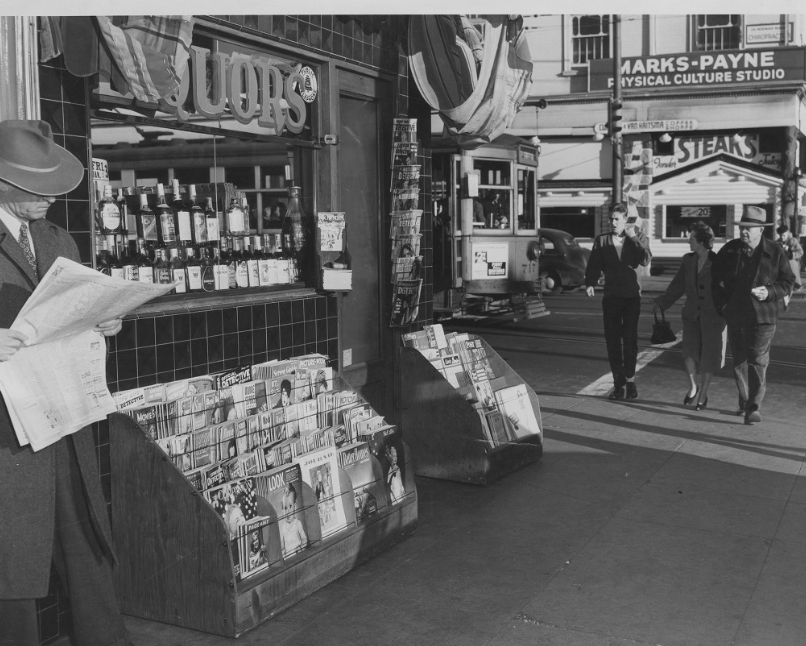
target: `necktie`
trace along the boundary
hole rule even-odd
[[[18,242],[28,262],[35,272],[37,268],[36,260],[33,254],[28,233],[28,228],[26,224],[21,224]]]

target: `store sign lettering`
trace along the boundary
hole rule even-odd
[[[746,160],[760,166],[776,169],[780,168],[781,158],[780,154],[768,153],[760,153],[759,148],[759,139],[757,135],[736,136],[732,135],[715,135],[713,136],[681,137],[674,138],[674,154],[669,156],[657,155],[653,158],[653,165],[656,173],[666,172],[689,165],[705,158],[721,154],[726,154]]]
[[[803,49],[764,50],[691,53],[623,59],[621,82],[623,88],[671,87],[699,85],[756,83],[762,81],[793,80],[804,80],[806,70]],[[590,91],[611,89],[613,85],[612,58],[589,61],[589,87]]]
[[[190,93],[191,79],[193,88],[192,99],[196,113],[210,119],[217,119],[223,115],[228,107],[232,116],[240,123],[246,125],[256,118],[260,126],[273,129],[278,135],[286,129],[293,133],[301,133],[307,117],[304,98],[294,89],[306,87],[306,79],[296,71],[284,78],[282,71],[265,59],[259,57],[231,56],[193,45],[191,49],[191,59],[176,95],[162,99],[163,107],[182,121],[188,122],[190,114],[184,107]],[[208,89],[208,60],[212,67],[211,81]]]

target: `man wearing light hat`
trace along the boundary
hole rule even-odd
[[[120,613],[113,584],[111,534],[98,472],[95,443],[89,426],[35,453],[29,446],[20,447],[4,401],[0,398],[0,587],[0,645],[38,646],[39,640],[35,600],[47,594],[51,564],[55,565],[70,605],[73,628],[73,643],[78,646],[130,645]],[[83,164],[63,147],[55,145],[49,124],[39,121],[0,121],[0,362],[9,360],[25,343],[26,335],[9,329],[18,313],[55,259],[62,256],[80,263],[78,248],[67,232],[44,218],[57,196],[71,191],[86,179]],[[118,333],[122,322],[117,318],[94,328],[107,337]]]
[[[762,235],[765,228],[774,225],[767,220],[765,209],[755,206],[745,206],[741,220],[735,223],[740,227],[740,238],[727,242],[718,253],[712,265],[712,290],[715,307],[726,319],[733,361],[733,370],[739,396],[738,413],[744,415],[745,424],[754,424],[761,421],[761,405],[766,389],[766,371],[769,361],[771,343],[776,330],[779,306],[792,289],[794,279],[786,256],[780,245]]]

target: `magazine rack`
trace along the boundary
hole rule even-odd
[[[431,363],[415,348],[403,347],[401,359],[401,428],[414,457],[415,475],[485,485],[539,459],[543,452],[542,424],[538,399],[533,390],[526,384],[527,391],[541,430],[539,434],[527,436],[500,446],[492,447],[486,439],[480,416],[462,391],[455,389]],[[482,339],[492,369],[497,378],[491,381],[494,388],[525,384],[522,378]]]
[[[418,512],[417,497],[409,449],[403,443],[405,499],[394,505],[387,504],[370,518],[357,524],[349,476],[339,469],[347,528],[321,540],[314,492],[303,484],[302,504],[309,521],[311,547],[239,582],[236,576],[230,548],[229,533],[222,518],[138,424],[127,416],[117,413],[110,415],[111,489],[113,534],[119,563],[116,572],[121,608],[126,614],[234,638],[262,623],[416,530]],[[375,477],[381,479],[381,466],[372,456]]]

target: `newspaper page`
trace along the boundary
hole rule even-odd
[[[111,277],[60,256],[53,264],[17,316],[11,328],[28,335],[26,345],[31,346],[88,330],[102,322],[121,317],[145,303],[172,290],[174,285],[142,283]]]
[[[173,286],[148,284],[111,278],[64,258],[58,258],[42,280],[10,328],[28,335],[27,343],[10,360],[0,363],[0,392],[3,396],[21,446],[30,444],[35,452],[47,446],[116,410],[115,402],[106,384],[106,343],[103,335],[90,329],[98,324],[122,316],[144,303],[171,290]]]

